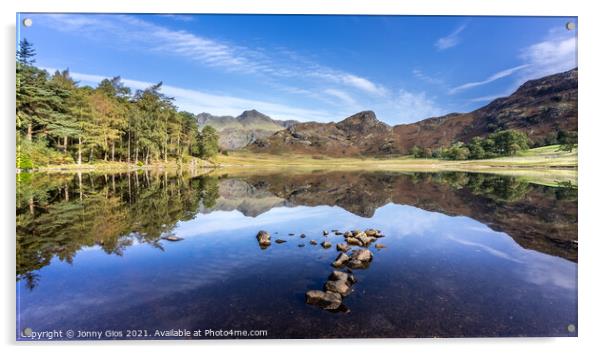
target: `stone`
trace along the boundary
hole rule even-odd
[[[280,239],[276,239],[275,242],[279,244],[287,242],[286,240]]]
[[[344,243],[339,243],[335,245],[337,246],[336,247],[337,251],[343,252],[347,252],[349,249],[350,248],[348,244]]]
[[[290,236],[294,236],[296,234],[292,233],[287,234]]]
[[[330,263],[333,264],[331,265],[338,268],[339,267],[343,266],[350,258],[349,256],[344,253],[340,253],[337,257],[334,262]]]
[[[351,286],[344,280],[329,280],[324,284],[324,288],[327,292],[329,291],[331,292],[340,294],[342,296],[346,296],[350,294],[351,292]]]
[[[297,245],[299,246],[297,247],[303,247],[306,245],[302,243]]]
[[[323,230],[323,235],[326,236],[330,233],[326,230]]]
[[[343,235],[343,233],[339,231],[337,231],[336,230],[335,235]]]
[[[368,236],[375,236],[380,233],[377,230],[373,229],[368,229],[363,232]]]
[[[329,280],[342,280],[348,282],[349,284],[353,284],[356,283],[356,279],[352,273],[345,272],[337,270],[335,270],[329,275]]]
[[[355,238],[357,239],[361,242],[363,246],[368,246],[374,239],[370,237],[368,237],[365,233],[361,233]]]
[[[375,243],[375,248],[378,249],[382,249],[386,247],[384,244],[377,243],[376,245]]]
[[[351,231],[353,236],[356,236],[360,234],[361,232],[362,231],[355,229],[357,230],[353,230]]]
[[[362,246],[362,242],[359,240],[352,237],[344,239],[346,240],[346,241],[349,245],[353,245]]]
[[[269,233],[266,231],[263,230],[259,231],[256,237],[261,247],[266,247],[270,245],[271,243],[270,238],[271,240],[271,237]]]
[[[170,235],[162,237],[162,239],[169,241],[170,241],[174,242],[183,240],[183,238],[175,235]]]
[[[300,236],[301,238],[305,238],[307,236],[305,234],[301,234]]]
[[[357,260],[361,262],[369,262],[371,261],[373,256],[371,251],[370,251],[366,249],[360,249],[352,252],[351,257],[352,259]]]
[[[345,236],[343,237],[350,238],[348,237],[353,237],[353,236],[352,232],[348,231],[346,231],[343,235]]]
[[[310,290],[306,292],[306,303],[308,304],[315,305],[321,308],[329,310],[334,310],[338,308],[342,303],[342,297],[339,293],[327,291],[315,290]]]
[[[321,244],[322,247],[325,248],[329,248],[331,247],[331,243],[327,241],[323,241]]]
[[[369,262],[364,263],[356,259],[352,259],[347,262],[346,266],[350,268],[351,269],[363,269],[368,267],[369,263]]]
[[[310,240],[310,244],[313,245],[317,245],[317,241],[315,240]]]

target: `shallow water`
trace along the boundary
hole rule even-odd
[[[111,175],[19,175],[17,198],[17,329],[50,330],[118,331],[133,338],[156,339],[155,330],[186,329],[191,330],[267,330],[267,338],[530,336],[576,336],[577,315],[577,192],[575,186],[547,187],[530,184],[511,177],[461,173],[427,174],[317,172],[309,174],[287,174],[196,176],[141,172]],[[345,239],[329,230],[380,229],[385,236],[377,241],[386,248],[369,247],[374,256],[367,269],[352,270],[358,280],[339,311],[328,311],[305,303],[305,291],[321,288],[333,269],[330,264],[338,253],[333,245]],[[260,229],[270,231],[273,244],[261,250],[255,236]],[[330,249],[308,243],[312,240],[333,242]],[[184,238],[174,243],[160,238],[172,234]],[[244,337],[241,333],[227,334],[223,338]],[[288,242],[274,243],[279,238]]]

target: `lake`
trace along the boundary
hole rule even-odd
[[[477,337],[520,336],[577,336],[577,187],[569,182],[550,187],[531,183],[517,177],[470,173],[408,173],[349,171],[210,173],[197,175],[159,171],[139,171],[119,174],[82,173],[76,174],[19,174],[17,188],[17,339],[25,328],[37,331],[75,331],[76,340],[78,331],[102,331],[102,339],[237,338]],[[385,236],[368,245],[373,257],[366,267],[351,270],[356,281],[338,309],[327,309],[306,303],[306,291],[321,290],[334,269],[331,264],[339,253],[334,245],[345,242],[343,231],[375,229]],[[271,245],[261,248],[255,235],[262,229],[271,233]],[[201,336],[176,330],[200,330]],[[329,249],[320,245],[325,239],[333,244]],[[165,239],[169,235],[181,238],[178,242]]]

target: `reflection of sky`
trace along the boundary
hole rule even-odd
[[[185,239],[176,243],[163,242],[165,252],[142,244],[127,248],[123,256],[109,255],[96,248],[77,254],[72,265],[54,260],[51,265],[40,270],[40,285],[30,292],[20,282],[21,318],[32,325],[44,326],[55,321],[68,321],[83,312],[92,318],[105,312],[126,313],[130,307],[160,299],[170,299],[195,290],[218,288],[238,277],[252,277],[263,274],[277,278],[284,269],[320,267],[315,278],[320,278],[337,253],[333,246],[329,251],[307,243],[311,239],[323,241],[322,230],[380,229],[387,236],[380,240],[388,248],[375,253],[375,263],[389,267],[382,268],[377,276],[394,277],[401,261],[408,262],[406,268],[418,273],[435,269],[437,273],[431,282],[457,286],[466,286],[462,277],[487,278],[488,274],[498,274],[505,283],[503,287],[493,281],[480,285],[499,292],[501,296],[511,297],[517,291],[526,296],[549,296],[571,304],[576,301],[576,264],[566,260],[522,248],[505,234],[491,230],[485,225],[466,217],[453,217],[404,205],[388,204],[376,210],[372,218],[360,217],[339,207],[321,206],[276,207],[256,217],[245,216],[239,211],[217,211],[207,214],[198,214],[194,219],[176,224],[174,232]],[[281,238],[290,242],[273,245],[264,251],[259,249],[255,237],[259,229],[269,230],[273,240]],[[248,294],[248,307],[251,312],[257,301],[265,301]],[[393,291],[396,285],[384,282],[382,292]],[[344,239],[331,233],[328,237],[334,244]],[[456,273],[458,269],[469,268],[474,274]],[[308,235],[306,239],[299,239],[300,232]],[[303,249],[296,246],[301,242],[307,245]],[[285,278],[278,286],[287,287]],[[442,261],[447,266],[438,268]]]

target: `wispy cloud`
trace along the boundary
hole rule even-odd
[[[562,72],[577,67],[577,36],[573,33],[559,33],[555,31],[550,31],[549,37],[545,40],[529,46],[521,51],[520,58],[524,60],[529,65],[529,69],[524,72],[520,79],[525,80],[537,78],[556,73]]]
[[[193,113],[208,112],[218,115],[231,115],[235,116],[248,109],[254,108],[276,119],[280,119],[284,120],[291,119],[302,121],[312,120],[319,121],[330,121],[334,118],[332,114],[324,111],[307,109],[290,106],[272,102],[215,94],[168,85],[162,85],[162,92],[169,96],[174,97],[179,108]],[[108,76],[75,72],[70,72],[71,76],[76,80],[88,84],[96,84]],[[145,89],[156,83],[122,78],[122,80],[125,85],[134,89]],[[48,71],[52,72],[56,69],[46,68]]]
[[[348,105],[353,105],[353,106],[357,105],[357,103],[347,92],[336,89],[328,89],[324,90],[325,95],[326,94],[334,97],[338,99],[344,103]]]
[[[417,93],[401,89],[394,104],[400,115],[404,118],[404,121],[413,121],[423,119],[430,117],[442,115],[445,111],[435,103],[434,99],[427,96],[425,92],[419,92]]]
[[[119,42],[130,49],[135,47],[169,55],[174,55],[194,61],[229,72],[260,75],[273,79],[294,78],[305,80],[312,78],[319,81],[313,84],[340,84],[373,95],[382,96],[388,94],[386,88],[362,76],[315,63],[293,52],[289,51],[281,56],[275,55],[270,51],[222,41],[203,36],[183,30],[174,30],[130,15],[108,15],[86,16],[71,14],[52,14],[42,16],[42,22],[55,29],[88,36],[92,39],[107,35],[114,43]],[[307,92],[299,88],[299,92]]]
[[[461,40],[459,34],[466,29],[466,23],[457,28],[451,33],[444,37],[439,38],[434,44],[437,49],[441,51],[454,47],[459,44]]]
[[[460,91],[488,84],[495,81],[509,76],[520,70],[524,69],[531,64],[525,64],[506,69],[493,74],[484,80],[480,81],[466,83],[453,88],[449,92],[450,94],[454,94]]]

